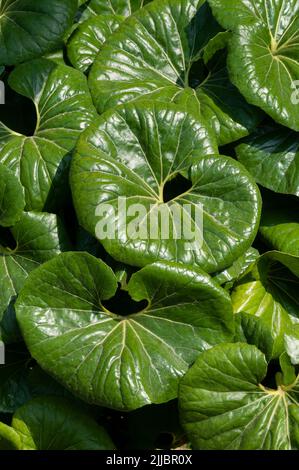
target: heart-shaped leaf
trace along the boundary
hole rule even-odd
[[[241,144],[236,147],[236,151],[238,159],[248,170],[259,184],[273,191],[286,194],[291,194],[299,196],[299,134],[283,127],[271,125],[263,127],[244,140]]]
[[[55,215],[44,213],[35,213],[23,213],[19,221],[7,232],[0,231],[0,283],[1,287],[0,294],[0,338],[6,342],[11,342],[16,341],[19,337],[17,326],[15,322],[14,305],[15,300],[29,272],[36,268],[42,263],[50,259],[69,247],[68,241],[63,224]],[[15,245],[9,247],[7,243],[12,243]]]
[[[232,29],[234,33],[229,48],[228,66],[233,83],[237,86],[248,102],[261,108],[279,123],[299,132],[299,111],[296,88],[299,78],[299,5],[298,0],[276,0],[272,1],[266,0],[209,0],[212,10],[220,24],[225,28]]]
[[[4,165],[0,164],[0,226],[4,227],[8,227],[14,225],[20,218],[25,207],[25,203],[22,186],[16,176],[7,168]]]
[[[299,322],[299,301],[298,297],[299,277],[299,258],[285,253],[272,251],[262,255],[257,261],[255,266],[248,275],[245,276],[235,288],[232,294],[232,300],[234,312],[243,312],[254,315],[267,325],[274,339],[274,347],[273,356],[278,357],[284,350],[284,336],[294,324]]]
[[[38,59],[18,66],[9,76],[9,83],[12,89],[24,96],[32,100],[36,108],[37,118],[36,129],[33,136],[28,137],[17,133],[0,123],[0,162],[10,168],[19,178],[25,190],[26,210],[40,210],[55,211],[67,197],[67,185],[70,156],[79,135],[91,122],[95,116],[95,112],[88,89],[85,77],[78,71],[66,66],[56,64],[52,61],[44,59]]]
[[[288,386],[278,385],[277,389],[269,389],[262,384],[267,372],[267,363],[264,355],[254,346],[240,343],[219,345],[201,354],[194,365],[188,372],[180,385],[179,398],[182,422],[195,449],[208,450],[291,450],[294,437],[292,425],[299,426],[298,405],[296,396],[298,383]]]
[[[0,64],[7,65],[12,65],[29,60],[35,57],[40,56],[58,46],[65,30],[70,26],[73,20],[77,6],[77,0],[1,0],[0,5]]]
[[[198,120],[176,106],[161,103],[139,102],[107,112],[82,135],[72,162],[71,183],[74,203],[80,223],[83,227],[98,238],[111,256],[120,261],[131,265],[140,266],[162,259],[200,266],[207,272],[214,272],[228,267],[249,248],[256,234],[260,213],[260,198],[258,190],[250,176],[240,165],[231,158],[210,155],[215,145],[202,120]],[[132,222],[136,208],[139,203],[140,217]],[[120,197],[125,199],[126,209],[120,206]],[[108,235],[98,228],[108,225]],[[169,230],[165,230],[165,221],[169,216]],[[186,234],[187,227],[191,224],[190,234]],[[174,193],[166,191],[170,184]]]
[[[79,25],[75,32],[71,37],[67,49],[69,58],[73,66],[82,72],[86,72],[93,63],[97,55],[106,41],[113,32],[116,31],[123,20],[123,17],[116,15],[100,15],[91,18]]]
[[[16,450],[114,450],[114,445],[105,430],[101,427],[90,417],[70,404],[66,400],[56,397],[46,398],[43,397],[32,400],[17,410],[13,417],[11,427],[0,422],[0,449],[10,447]]]
[[[128,293],[135,302],[143,301],[138,313],[127,313],[124,301],[118,303],[118,312],[113,311],[115,305],[107,302],[117,292],[117,280],[112,270],[103,262],[86,253],[64,253],[45,264],[31,274],[17,303],[17,318],[30,351],[41,367],[85,401],[117,409],[129,410],[138,408],[150,403],[162,403],[176,397],[178,381],[201,351],[216,343],[224,341],[232,335],[233,319],[229,296],[206,274],[198,269],[191,269],[172,263],[161,262],[146,267],[132,276],[128,284]]]
[[[197,107],[204,117],[208,118],[218,136],[219,144],[223,145],[247,135],[259,122],[260,117],[252,107],[248,105],[236,88],[231,85],[227,76],[224,53],[220,53],[224,59],[205,66],[203,58],[206,45],[221,29],[214,19],[206,2],[202,0],[157,0],[148,5],[123,22],[118,31],[109,38],[94,63],[89,78],[90,88],[98,111],[102,112],[119,104],[145,97],[166,102],[174,100],[185,90],[192,95],[193,107]]]

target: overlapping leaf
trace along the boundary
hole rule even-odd
[[[273,201],[273,206],[264,208],[259,231],[263,239],[271,249],[281,251],[295,256],[299,256],[299,204],[296,200],[292,205],[289,200],[282,204]]]
[[[12,65],[23,62],[42,55],[58,46],[65,30],[70,26],[73,20],[77,6],[77,0],[0,0],[0,64],[7,65]]]
[[[299,277],[299,258],[285,253],[277,252],[273,251],[265,254],[260,257],[255,266],[248,275],[245,276],[235,288],[232,294],[232,302],[235,313],[239,312],[243,312],[254,315],[267,325],[272,334],[274,341],[273,357],[278,357],[284,350],[284,335],[291,329],[293,325],[299,322],[299,301],[298,297]]]
[[[254,109],[250,106],[230,83],[226,71],[225,60],[218,60],[206,68],[203,58],[206,45],[220,30],[207,5],[203,0],[158,0],[149,4],[124,22],[116,33],[109,38],[95,62],[90,73],[89,83],[97,109],[101,112],[122,103],[145,97],[166,102],[177,99],[179,94],[186,90],[187,96],[192,95],[192,108],[197,108],[210,122],[217,134],[220,144],[224,145],[248,134],[257,124],[260,118]],[[220,53],[224,59],[226,54]]]
[[[278,385],[277,389],[269,389],[262,384],[267,372],[267,365],[264,355],[254,346],[239,343],[216,346],[200,355],[181,383],[179,396],[182,422],[193,445],[196,449],[209,450],[291,450],[296,439],[299,423],[297,395],[298,384]]]
[[[267,372],[267,364],[264,356],[255,346],[239,343],[216,346],[200,355],[196,362],[184,378],[180,387],[180,403],[182,422],[195,449],[222,450],[288,450],[292,449],[293,430],[289,431],[291,418],[295,420],[294,424],[298,425],[298,404],[291,394],[297,385],[285,386],[278,386],[277,390],[268,389],[262,385]],[[290,408],[295,408],[294,413]]]
[[[14,302],[28,274],[42,263],[50,259],[69,247],[64,227],[60,220],[55,215],[44,213],[35,213],[31,212],[22,214],[20,219],[9,232],[0,231],[0,282],[1,286],[0,295],[0,338],[7,342],[11,342],[17,340],[19,336],[16,323],[15,324]],[[14,246],[7,245],[13,242]]]
[[[16,67],[9,77],[9,84],[17,92],[32,100],[36,107],[37,119],[36,129],[33,136],[25,136],[17,133],[0,123],[0,162],[10,168],[19,178],[24,188],[27,210],[43,210],[54,211],[63,204],[67,194],[67,185],[70,156],[79,135],[90,123],[95,115],[85,78],[80,72],[65,66],[56,64],[52,61],[44,59],[38,59]]]
[[[299,4],[297,0],[231,0],[208,0],[216,18],[222,26],[233,30],[234,34],[229,49],[228,66],[233,83],[237,86],[248,102],[260,107],[272,117],[277,122],[299,132],[299,110],[296,92],[299,78]]]
[[[73,66],[83,72],[87,71],[94,61],[97,55],[105,42],[113,32],[117,30],[123,19],[123,17],[116,15],[101,15],[90,18],[80,25],[78,27],[70,39],[68,46],[68,56]]]
[[[126,315],[125,305],[119,305],[116,313],[108,309],[105,302],[113,297],[117,289],[117,279],[113,272],[106,264],[86,253],[64,253],[34,271],[26,283],[17,305],[17,316],[24,337],[32,355],[44,369],[85,401],[117,409],[135,409],[150,403],[163,403],[177,396],[178,381],[201,351],[216,343],[224,341],[232,335],[233,319],[229,296],[206,274],[198,269],[192,269],[172,263],[161,262],[146,267],[132,276],[128,285],[128,294],[137,302],[146,300],[148,304],[137,313]]]
[[[259,184],[273,191],[286,194],[291,194],[299,196],[299,134],[283,127],[273,125],[262,127],[236,147],[236,151],[238,159],[248,170],[254,177]]]
[[[249,248],[244,254],[235,261],[231,266],[224,270],[214,276],[214,280],[216,280],[220,285],[224,285],[228,288],[232,287],[233,283],[245,274],[245,273],[256,260],[259,256],[258,251],[254,248]]]
[[[8,227],[14,225],[20,218],[25,206],[23,191],[22,187],[14,173],[4,166],[0,164],[0,226],[4,227]]]

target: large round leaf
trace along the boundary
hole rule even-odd
[[[202,0],[158,0],[148,5],[123,22],[118,31],[109,38],[95,61],[90,74],[89,83],[97,109],[101,112],[117,105],[146,96],[166,102],[177,99],[179,94],[185,90],[192,95],[193,107],[197,107],[203,115],[208,118],[218,136],[219,143],[223,145],[248,134],[256,125],[259,119],[256,113],[230,83],[226,71],[225,60],[216,61],[207,69],[203,59],[205,46],[221,29],[214,19],[207,4]]]
[[[296,395],[298,388],[297,383],[290,386],[278,385],[278,389],[269,389],[262,385],[267,372],[267,365],[264,355],[254,346],[238,343],[217,346],[201,354],[180,385],[179,397],[182,422],[195,449],[210,450],[291,450],[294,437],[291,425],[290,411],[297,426],[299,426],[298,406]],[[296,408],[296,415],[290,408]]]
[[[98,15],[100,16],[93,17],[87,20],[79,26],[71,37],[67,49],[69,59],[74,67],[83,72],[87,71],[92,64],[103,45],[112,33],[117,30],[123,19],[123,17],[116,15]]]
[[[49,51],[54,49],[59,44],[64,32],[71,24],[74,17],[77,6],[77,0],[0,0],[0,64],[11,65],[26,61],[35,57],[40,56]]]
[[[228,65],[232,81],[237,86],[248,102],[260,107],[278,122],[299,132],[299,109],[296,97],[296,85],[299,79],[299,5],[298,0],[275,0],[271,2],[267,0],[208,0],[217,19],[223,27],[233,29],[234,33],[229,50]]]
[[[85,77],[78,71],[66,66],[56,64],[52,61],[44,59],[38,59],[16,67],[9,77],[9,84],[17,92],[32,100],[36,108],[37,120],[36,129],[33,136],[28,137],[17,133],[0,123],[0,162],[12,169],[19,178],[25,190],[26,210],[40,210],[55,211],[57,207],[61,205],[66,198],[68,171],[71,153],[79,135],[91,122],[95,114]]]
[[[299,322],[299,300],[298,296],[299,278],[299,257],[289,255],[284,253],[274,251],[266,253],[259,258],[250,273],[243,278],[235,288],[232,294],[232,298],[234,313],[243,312],[254,315],[267,325],[274,339],[274,345],[273,356],[278,357],[284,350],[284,334],[288,332],[294,324]]]
[[[29,402],[17,410],[13,417],[11,427],[0,422],[0,449],[6,448],[10,446],[16,450],[110,450],[114,449],[114,445],[105,430],[101,427],[91,418],[60,397],[37,398]]]
[[[230,265],[249,247],[256,233],[260,212],[260,198],[258,190],[250,176],[237,162],[230,158],[210,155],[215,147],[202,120],[198,120],[174,105],[144,102],[124,106],[106,113],[82,135],[72,162],[71,181],[74,203],[81,225],[101,240],[105,248],[115,259],[132,265],[141,266],[162,259],[198,265],[208,272],[214,272]],[[129,217],[123,222],[123,211],[119,209],[119,197],[126,197],[127,213],[134,211],[137,203],[142,204],[145,214],[136,224],[140,230],[137,238],[130,234]],[[183,189],[172,199],[168,201],[164,191],[168,183],[179,175],[189,178],[190,189]],[[157,221],[158,238],[151,232],[153,216],[158,216],[162,210],[171,216],[169,234],[163,232],[163,217]],[[193,246],[190,250],[183,230],[179,233],[177,222],[186,227],[190,218],[195,234]],[[107,237],[98,232],[98,223],[105,223],[120,227],[119,232]],[[203,232],[193,212],[186,215],[188,207],[197,208],[202,203],[203,209]],[[107,215],[100,218],[98,211],[102,203],[109,204]],[[176,215],[175,210],[181,211],[181,221]],[[203,234],[203,247],[199,242]]]
[[[13,306],[16,298],[29,272],[36,268],[42,263],[50,259],[69,247],[67,238],[63,224],[55,215],[44,213],[35,213],[23,213],[20,219],[8,233],[0,231],[0,338],[6,342],[15,341],[18,337]],[[7,246],[13,242],[14,246]]]
[[[16,176],[7,168],[4,165],[0,164],[0,226],[4,227],[8,227],[14,225],[20,218],[24,209],[25,204],[22,186]]]
[[[112,270],[103,262],[86,253],[64,253],[42,266],[30,276],[17,303],[17,316],[23,335],[32,355],[44,369],[85,401],[118,409],[130,410],[152,403],[162,403],[176,397],[178,381],[201,351],[231,336],[233,318],[229,296],[206,274],[200,270],[193,270],[171,263],[158,263],[144,268],[132,276],[128,286],[128,293],[134,301],[146,300],[148,304],[137,313],[126,315],[125,305],[120,303],[118,312],[109,311],[105,302],[113,297],[117,289],[117,279]]]
[[[265,126],[260,129],[244,140],[241,144],[236,147],[236,151],[238,159],[248,170],[254,177],[259,184],[273,191],[286,194],[291,194],[299,196],[299,134],[295,132],[285,128],[277,126]]]

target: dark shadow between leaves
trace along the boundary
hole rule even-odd
[[[102,301],[102,305],[104,306],[106,310],[117,315],[125,317],[134,314],[138,313],[144,310],[148,305],[148,301],[144,300],[137,302],[132,299],[127,291],[123,290],[119,285],[117,290],[114,296],[108,300]]]

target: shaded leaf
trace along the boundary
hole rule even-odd
[[[274,340],[274,349],[273,356],[278,357],[284,350],[284,334],[288,332],[292,325],[298,323],[299,319],[299,301],[298,297],[299,275],[299,258],[283,253],[274,251],[266,253],[259,258],[250,273],[246,275],[234,289],[232,296],[232,300],[234,312],[244,312],[255,316],[268,326],[272,333]]]
[[[0,423],[0,446],[9,444],[17,450],[110,450],[114,449],[114,445],[104,429],[97,425],[95,421],[62,398],[54,397],[49,398],[43,397],[32,400],[17,410],[12,419],[12,426],[10,427]]]
[[[22,187],[18,180],[10,170],[3,165],[0,164],[0,226],[8,227],[14,225],[20,218],[24,209],[25,204]]]
[[[68,173],[71,153],[81,132],[90,124],[95,114],[85,77],[79,72],[69,67],[57,64],[50,60],[44,59],[39,59],[18,66],[11,74],[9,78],[9,83],[12,89],[33,101],[36,107],[37,117],[36,129],[33,136],[25,136],[17,133],[0,123],[0,162],[12,170],[19,178],[24,188],[27,210],[40,210],[55,211],[67,199]]]
[[[0,337],[5,342],[13,342],[19,339],[19,333],[15,319],[14,304],[16,297],[21,289],[28,274],[42,263],[50,259],[69,247],[68,241],[63,224],[58,217],[52,214],[30,212],[32,213],[24,213],[20,219],[9,232],[15,244],[13,248],[7,247],[5,239],[0,237],[0,282],[1,286],[0,295]]]
[[[32,59],[54,49],[59,45],[64,32],[71,24],[73,20],[77,6],[77,0],[66,0],[62,1],[58,0],[1,0],[0,5],[1,16],[0,19],[0,64],[7,65],[12,65]]]
[[[262,127],[236,147],[236,151],[238,159],[248,170],[254,177],[259,184],[273,191],[286,194],[291,194],[299,196],[299,134],[295,132],[285,128],[273,125]]]

